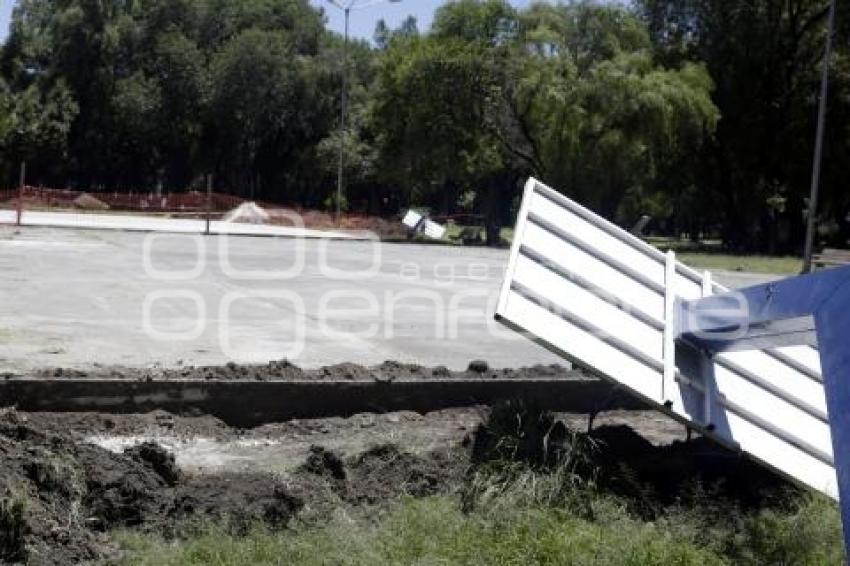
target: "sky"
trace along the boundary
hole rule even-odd
[[[0,0],[0,40],[5,40],[8,33],[9,22],[14,0]]]
[[[378,20],[383,18],[391,29],[398,27],[410,14],[417,18],[419,31],[427,31],[432,21],[435,10],[441,5],[446,3],[446,0],[402,0],[397,3],[385,2],[359,10],[352,10],[350,18],[350,32],[352,37],[371,40]],[[324,7],[328,18],[328,27],[333,30],[342,32],[344,28],[344,17],[342,11],[336,8],[326,0],[311,0],[312,5]],[[509,0],[512,5],[519,8],[528,6],[532,0]],[[356,3],[368,4],[370,0],[364,0]]]
[[[412,15],[417,18],[419,29],[423,31],[427,30],[432,20],[435,9],[447,0],[402,0],[396,4],[387,2],[351,12],[350,29],[352,37],[371,40],[377,22],[380,18],[384,18],[390,28],[396,28],[407,16]],[[312,5],[325,7],[329,28],[341,32],[344,27],[344,19],[340,10],[336,8],[326,0],[311,0]],[[14,4],[14,0],[0,0],[0,41],[7,37],[10,15]],[[511,0],[511,4],[517,7],[527,6],[531,0]]]

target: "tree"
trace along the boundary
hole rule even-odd
[[[388,48],[392,33],[383,18],[380,18],[377,23],[373,35],[373,40],[379,50],[385,50]]]
[[[406,201],[430,202],[443,213],[451,212],[462,189],[475,184],[501,165],[496,144],[484,127],[486,106],[492,87],[492,76],[483,50],[458,39],[431,36],[396,41],[381,61],[372,116],[381,135],[383,174],[388,181],[400,187]]]
[[[420,182],[407,190],[410,194],[429,197],[441,211],[448,212],[458,207],[458,201],[473,196],[472,209],[484,215],[488,244],[499,244],[499,227],[509,220],[511,206],[517,193],[523,173],[522,167],[503,146],[491,126],[494,102],[501,88],[499,69],[508,63],[517,28],[517,12],[505,2],[494,0],[483,1],[463,0],[445,5],[437,11],[431,34],[419,42],[399,43],[397,47],[413,49],[417,55],[412,56],[407,81],[411,82],[407,95],[394,94],[394,100],[402,101],[403,107],[414,106],[414,114],[399,118],[409,139],[404,142],[404,147],[416,147],[415,154],[393,162],[406,164],[409,170],[398,173],[412,176]],[[393,148],[400,142],[388,137]]]
[[[260,189],[256,175],[257,158],[263,145],[278,138],[291,136],[290,124],[297,109],[294,104],[297,77],[296,62],[290,42],[280,33],[249,29],[227,43],[212,63],[212,83],[211,112],[215,114],[218,145],[223,174],[230,176],[231,184],[242,189],[241,193],[254,195]]]
[[[715,127],[720,116],[710,99],[712,80],[698,64],[670,70],[654,64],[650,56],[648,36],[638,20],[623,8],[582,3],[557,6],[537,5],[522,16],[519,41],[508,64],[502,67],[501,94],[493,116],[493,127],[508,152],[525,162],[531,172],[610,218],[617,218],[626,194],[642,191],[650,194],[662,188],[655,185],[659,163],[697,148]]]
[[[723,114],[714,142],[705,146],[698,160],[698,173],[717,206],[722,209],[723,233],[726,244],[735,249],[795,253],[802,244],[803,214],[809,187],[818,88],[825,33],[826,0],[759,0],[751,2],[720,1],[716,2],[643,0],[637,4],[651,32],[656,59],[675,65],[688,61],[703,61],[718,84],[712,98]],[[844,225],[850,204],[843,187],[841,166],[850,158],[850,147],[844,126],[850,105],[846,96],[850,75],[846,70],[850,47],[847,40],[850,4],[839,2],[839,34],[833,66],[827,147],[822,180],[822,211]],[[774,205],[783,202],[781,210]]]

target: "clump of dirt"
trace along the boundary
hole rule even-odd
[[[224,520],[230,529],[241,534],[258,522],[262,522],[273,528],[283,526],[303,507],[303,501],[277,480],[266,474],[224,474],[212,476],[200,476],[178,486],[175,490],[173,502],[168,512],[168,520],[178,523],[196,517]]]
[[[66,435],[46,432],[15,411],[6,409],[0,416],[0,563],[25,561],[32,564],[74,563],[96,559],[110,552],[107,530],[117,527],[145,526],[152,528],[169,527],[197,514],[233,519],[235,526],[261,521],[271,526],[282,525],[297,512],[300,503],[277,477],[261,474],[184,478],[177,469],[172,456],[157,445],[144,444],[118,455],[93,445],[76,442]]]
[[[370,369],[360,365],[349,363],[343,363],[324,367],[319,370],[324,378],[329,379],[364,380],[372,380],[376,378],[376,374]]]
[[[398,446],[384,443],[348,460],[348,487],[345,499],[355,503],[375,503],[403,495],[422,497],[444,492],[459,484],[467,467],[465,455],[459,455],[457,450],[439,450],[420,456],[402,451]]]
[[[143,442],[124,451],[124,454],[137,461],[148,464],[167,484],[172,486],[178,483],[183,476],[176,464],[174,455],[158,444],[151,442]]]
[[[448,492],[460,485],[468,464],[468,457],[457,448],[433,451],[422,455],[412,454],[393,444],[382,444],[371,448],[360,454],[343,459],[339,454],[320,446],[311,446],[311,454],[297,472],[297,477],[303,484],[323,483],[337,494],[344,501],[354,504],[372,504],[393,499],[405,495],[421,497]]]
[[[307,459],[301,468],[302,471],[319,476],[326,477],[336,480],[345,480],[347,476],[344,462],[338,453],[317,445],[310,446],[310,453]]]
[[[142,373],[141,377],[152,379],[164,379],[168,380],[179,379],[226,380],[253,380],[257,381],[278,380],[296,380],[304,378],[302,370],[287,360],[269,362],[265,365],[241,365],[231,362],[221,366],[186,367],[178,369],[157,369],[125,370],[122,374],[132,378],[137,372]]]

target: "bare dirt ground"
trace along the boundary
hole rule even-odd
[[[30,377],[82,379],[123,379],[141,381],[158,380],[239,380],[262,381],[282,380],[375,381],[386,382],[398,380],[446,379],[486,379],[574,378],[572,371],[558,364],[545,365],[541,364],[514,369],[507,368],[493,369],[484,360],[473,360],[464,371],[452,371],[444,366],[430,367],[389,360],[375,366],[366,366],[350,363],[343,363],[311,369],[303,369],[285,359],[262,364],[242,364],[230,363],[220,366],[188,366],[174,368],[152,367],[97,367],[91,370],[82,370],[70,368],[54,368],[38,370],[24,375]]]
[[[464,459],[453,452],[461,450],[456,446],[417,455],[401,450],[397,445],[384,443],[361,451],[348,458],[325,448],[313,445],[289,474],[220,470],[214,473],[194,473],[179,469],[172,454],[154,442],[143,442],[121,450],[110,451],[83,440],[84,429],[99,422],[110,429],[110,419],[97,414],[68,420],[66,415],[24,414],[9,410],[0,415],[0,480],[5,496],[0,509],[0,562],[26,561],[31,564],[67,564],[107,557],[113,552],[107,532],[114,527],[128,527],[169,532],[194,519],[225,520],[234,530],[248,528],[259,522],[273,528],[283,526],[307,504],[320,508],[328,498],[358,504],[379,502],[404,494],[419,496],[448,490],[463,474]],[[121,430],[134,430],[134,425],[152,418],[161,422],[162,414],[114,423]],[[192,424],[192,429],[216,426],[201,419]],[[67,433],[75,424],[80,430]]]
[[[293,517],[330,512],[337,507],[380,504],[406,494],[415,497],[455,492],[495,439],[485,426],[490,407],[465,407],[420,414],[412,412],[366,413],[350,417],[293,420],[249,428],[232,427],[209,415],[186,416],[157,411],[145,414],[61,413],[26,413],[10,408],[0,411],[0,562],[26,561],[33,564],[75,563],[117,557],[109,532],[116,527],[176,534],[194,520],[220,520],[236,531],[261,523],[271,528],[285,527]],[[636,481],[670,498],[697,478],[709,485],[721,485],[738,500],[746,502],[761,493],[757,486],[786,484],[748,461],[699,438],[691,439],[683,426],[654,411],[614,411],[595,415],[590,436],[597,447],[594,457],[600,468],[599,483],[617,489],[631,489]],[[392,362],[369,368],[348,364],[304,371],[284,361],[258,366],[191,367],[172,369],[101,368],[83,375],[143,379],[341,379],[364,380],[418,379],[477,376],[483,379],[568,376],[566,369],[552,365],[514,370],[492,370],[483,362],[473,362],[464,373]],[[592,427],[588,414],[556,414],[557,430],[585,433]],[[80,373],[63,370],[61,376],[74,377]],[[624,465],[632,470],[623,480]],[[55,377],[56,369],[41,373]]]

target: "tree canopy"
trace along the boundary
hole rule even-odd
[[[312,207],[333,206],[339,144],[345,148],[346,208],[378,214],[393,214],[411,204],[446,214],[472,212],[483,215],[491,238],[513,218],[522,181],[531,174],[619,223],[629,224],[649,213],[666,234],[719,235],[731,249],[791,252],[800,247],[812,154],[817,91],[825,36],[826,0],[676,0],[639,0],[628,6],[584,0],[514,9],[506,0],[454,0],[438,9],[430,30],[421,30],[413,17],[394,30],[380,20],[372,42],[352,41],[346,58],[342,37],[325,29],[325,14],[305,0],[19,0],[0,59],[0,181],[12,185],[17,163],[26,159],[32,182],[64,188],[179,191],[198,186],[205,174],[215,174],[217,189],[256,199]],[[842,164],[850,163],[850,6],[840,2],[823,179],[822,223],[842,242],[850,236],[850,194],[842,185]],[[342,76],[348,69],[350,101],[346,131],[339,132]]]

